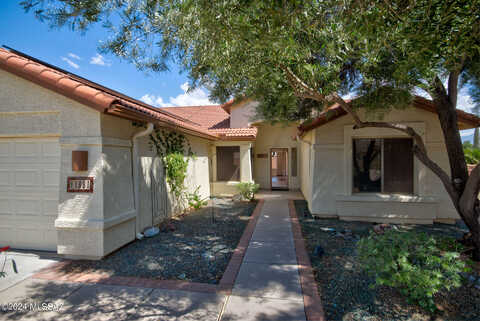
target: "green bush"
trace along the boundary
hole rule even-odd
[[[464,143],[463,144],[463,148],[466,161],[469,164],[476,164],[480,163],[480,149],[473,147],[473,146],[470,142],[466,142]]]
[[[373,233],[359,241],[359,261],[366,272],[375,277],[376,285],[383,285],[397,288],[407,299],[409,303],[416,303],[425,309],[434,312],[436,308],[434,301],[434,295],[441,290],[448,290],[460,286],[462,281],[460,272],[467,270],[465,263],[460,258],[461,245],[451,238],[437,237],[424,233],[389,230],[382,235],[377,235]]]
[[[184,190],[184,182],[187,174],[188,160],[182,153],[177,152],[168,154],[163,158],[165,168],[166,176],[166,180],[170,187],[171,192],[179,199]]]
[[[259,188],[259,184],[248,182],[242,182],[236,185],[239,192],[243,199],[248,200],[250,201],[254,199],[256,193],[258,192]]]
[[[207,198],[204,198],[202,199],[199,193],[199,190],[200,186],[198,186],[194,191],[193,193],[189,193],[187,197],[188,199],[189,206],[195,209],[199,209],[208,204]]]

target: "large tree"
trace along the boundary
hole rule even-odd
[[[27,11],[32,9],[38,18],[49,21],[54,28],[65,25],[84,30],[94,23],[103,23],[111,32],[111,37],[102,45],[101,50],[112,53],[134,63],[138,68],[159,71],[167,69],[169,61],[180,63],[188,72],[193,85],[209,86],[213,98],[223,102],[232,97],[250,96],[260,101],[258,112],[261,117],[271,120],[292,120],[309,118],[313,110],[321,110],[336,102],[355,120],[355,128],[380,127],[401,131],[413,138],[415,156],[439,177],[459,214],[470,230],[475,247],[474,258],[480,260],[479,192],[480,186],[480,167],[476,167],[469,176],[462,147],[456,115],[457,99],[460,85],[469,86],[473,96],[479,92],[480,67],[480,0],[455,1],[437,0],[384,0],[370,1],[348,0],[303,1],[211,0],[29,0],[22,3]],[[415,91],[423,91],[432,98],[442,128],[451,168],[447,172],[430,158],[421,136],[410,127],[400,123],[367,120],[359,106],[370,112],[383,114],[394,108],[403,108],[409,105]],[[348,92],[361,97],[349,104],[341,97]]]

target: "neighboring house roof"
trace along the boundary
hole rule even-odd
[[[230,128],[230,114],[225,110],[225,103],[224,105],[195,106],[175,107],[170,107],[164,108],[172,113],[179,116],[194,120],[198,125],[204,128],[213,135],[217,135],[221,140],[255,140],[258,131],[256,127],[236,128]],[[226,104],[230,104],[230,102],[226,103]]]
[[[222,105],[209,105],[207,106],[196,106],[174,107],[167,107],[163,109],[176,115],[193,121],[200,126],[204,127],[208,129],[225,128],[230,128],[230,116],[222,107]]]
[[[348,114],[339,104],[334,104],[324,111],[316,118],[305,122],[298,127],[301,135],[311,130],[319,127],[325,124]],[[480,125],[480,118],[477,116],[470,113],[465,112],[461,110],[457,109],[457,116],[459,124],[460,129],[465,129],[479,127]],[[413,107],[431,112],[436,113],[435,107],[432,101],[425,98],[419,96],[415,96],[412,105]],[[350,99],[347,103],[351,103]]]
[[[132,120],[153,122],[163,126],[176,129],[197,136],[213,140],[222,139],[249,139],[250,137],[243,132],[231,132],[229,136],[222,132],[218,132],[214,130],[220,128],[224,129],[229,127],[229,114],[225,112],[222,105],[208,106],[165,108],[157,108],[69,72],[12,49],[7,50],[0,47],[0,68],[81,103],[100,112]]]

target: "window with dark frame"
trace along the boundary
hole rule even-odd
[[[352,145],[353,153],[353,192],[363,192],[392,193],[413,194],[413,180],[414,172],[412,144],[411,138],[390,138],[386,139],[374,138],[370,139],[363,138],[359,139],[353,139]]]
[[[240,181],[240,146],[216,146],[217,168],[217,181]]]

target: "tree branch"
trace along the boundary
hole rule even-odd
[[[428,168],[437,175],[452,199],[456,207],[458,203],[459,196],[451,182],[449,175],[439,166],[429,158],[424,142],[420,135],[411,127],[400,123],[378,122],[362,122],[358,115],[342,98],[335,94],[333,96],[334,101],[340,104],[340,105],[346,112],[352,116],[356,124],[355,123],[354,129],[372,127],[393,129],[404,133],[413,138],[414,142],[414,147],[413,151],[416,157]]]
[[[455,109],[457,104],[458,90],[458,85],[459,77],[464,68],[465,60],[463,57],[456,69],[449,74],[448,83],[448,98],[451,104]]]
[[[281,67],[287,76],[287,79],[294,91],[296,96],[300,98],[309,98],[324,103],[338,103],[353,119],[355,123],[354,129],[370,127],[386,128],[400,131],[413,138],[414,142],[413,154],[428,168],[437,175],[452,199],[453,203],[457,207],[459,195],[454,187],[448,174],[438,165],[429,158],[424,142],[420,135],[411,127],[400,123],[378,122],[363,122],[358,115],[348,103],[336,93],[326,96],[322,95],[316,90],[310,87],[287,67]],[[435,81],[438,81],[440,86],[434,86],[446,97],[445,88],[437,76]]]
[[[466,218],[462,217],[470,229],[470,224],[475,224],[475,222],[478,222],[479,215],[478,208],[478,196],[480,189],[480,165],[477,165],[470,174],[465,186],[464,192],[463,192],[459,202],[459,205],[461,209],[461,213],[465,213],[465,217]]]
[[[306,98],[325,103],[325,96],[319,93],[318,90],[314,89],[308,85],[301,79],[297,75],[292,72],[290,68],[283,66],[279,67],[286,73],[287,80],[294,91],[295,95],[300,98]]]

